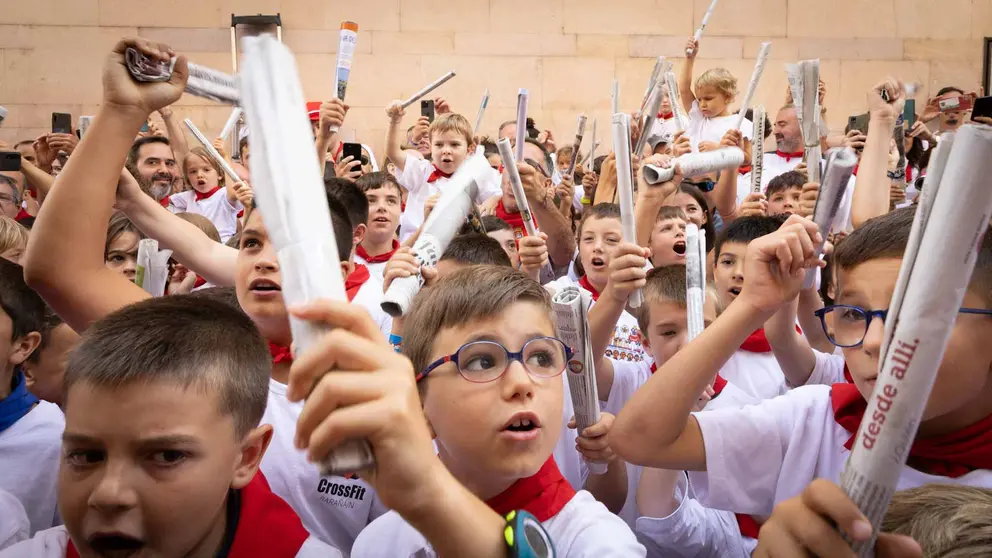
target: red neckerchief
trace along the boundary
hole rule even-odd
[[[907,163],[906,172],[906,181],[907,183],[912,182],[913,178],[913,168],[911,164]]]
[[[207,283],[206,279],[198,275],[197,274],[195,283],[193,289],[198,288],[206,284]]]
[[[803,158],[804,155],[804,151],[800,151],[792,153],[787,153],[777,150],[776,154],[786,160],[786,162],[790,162],[792,158]]]
[[[284,362],[291,363],[293,362],[293,358],[290,347],[277,344],[270,341],[268,344],[271,356],[273,360],[273,364],[278,364]]]
[[[736,513],[735,515],[741,535],[753,539],[757,539],[759,535],[760,525],[754,517],[749,515]]]
[[[28,213],[24,207],[20,207],[18,212],[14,220],[19,222],[23,220],[32,218],[33,216]]]
[[[852,174],[855,176],[857,176],[860,163],[858,163],[854,168]]]
[[[517,480],[503,492],[487,501],[488,506],[503,517],[513,511],[522,509],[532,514],[541,522],[546,521],[557,514],[572,498],[576,493],[569,483],[561,474],[553,458],[549,457],[538,472],[533,476]]]
[[[740,175],[744,175],[752,171],[752,165],[747,165],[749,166],[743,166],[738,168],[738,171]]]
[[[450,173],[446,173],[442,171],[435,165],[433,171],[427,179],[427,183],[433,183],[442,177],[449,178],[453,175]]]
[[[515,238],[522,238],[525,234],[525,228],[523,218],[519,211],[511,213],[507,211],[504,205],[503,199],[501,198],[494,211],[495,216],[509,224],[513,230]],[[536,222],[534,222],[535,226],[536,228]]]
[[[720,395],[729,382],[720,375],[718,373],[712,385],[712,387],[714,394],[711,398],[715,398]],[[654,374],[657,370],[657,363],[652,363],[650,370],[651,374]]]
[[[771,352],[771,346],[767,339],[763,328],[759,328],[752,333],[748,337],[740,347],[740,350],[755,353],[766,353]],[[797,332],[802,333],[802,331],[797,325],[796,328]]]
[[[379,255],[373,256],[369,255],[365,248],[361,245],[358,246],[355,254],[364,259],[368,264],[383,263],[387,262],[394,254],[400,246],[398,240],[394,239],[392,242],[392,247],[390,251]]]
[[[346,278],[345,287],[349,301],[352,301],[362,286],[370,277],[370,273],[366,265],[356,264],[353,272]]]
[[[240,509],[234,539],[226,558],[242,558],[258,556],[281,558],[295,557],[304,543],[310,536],[295,512],[284,500],[272,492],[262,473],[258,471],[250,482],[240,490]],[[79,553],[70,539],[66,553],[67,558],[80,558]]]
[[[167,208],[169,207],[171,202],[170,203],[171,194],[170,196],[166,196],[166,197],[159,200],[160,205],[162,205],[162,207]]]
[[[979,469],[992,469],[992,414],[977,423],[948,434],[926,438],[917,438],[911,447],[907,465],[914,469],[929,474],[951,478],[957,478]],[[855,442],[860,424],[867,407],[867,403],[853,383],[833,384],[830,391],[835,421],[852,435],[843,446],[850,450]]]
[[[593,301],[598,301],[599,295],[600,297],[600,292],[591,284],[586,275],[583,275],[579,280],[579,285],[590,293],[592,296]]]
[[[195,201],[200,201],[208,199],[214,195],[217,191],[221,189],[219,185],[206,192],[200,192],[194,189],[193,191],[195,196]]]
[[[852,384],[854,383],[853,378],[845,361],[843,372],[843,373],[845,381]]]
[[[671,112],[665,113],[658,112],[657,118],[664,120],[667,120],[673,117],[674,113],[670,111]]]

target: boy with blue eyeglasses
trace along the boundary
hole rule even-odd
[[[843,383],[803,386],[756,406],[694,414],[688,412],[699,392],[747,334],[797,297],[807,269],[819,265],[812,247],[822,239],[814,223],[794,215],[778,231],[752,242],[747,249],[743,289],[736,302],[694,341],[680,351],[638,391],[616,419],[610,442],[627,461],[659,468],[687,468],[697,499],[710,507],[766,517],[776,504],[802,494],[804,509],[818,510],[808,514],[810,529],[818,529],[818,513],[825,513],[824,500],[837,497],[836,486],[875,384],[883,335],[882,315],[865,316],[888,308],[913,222],[913,209],[904,209],[868,221],[837,246],[833,259],[837,270],[837,303],[844,308],[828,307],[824,313],[836,314],[829,338],[843,346],[843,360],[814,353],[797,335],[790,338],[791,348],[776,347],[776,354],[792,358],[783,364],[797,384],[814,376]],[[898,490],[936,482],[992,487],[992,334],[992,236],[987,232],[981,240],[977,262],[963,306],[980,312],[959,313],[906,465],[901,469]],[[866,526],[852,518],[840,527],[848,536],[863,538]],[[794,324],[786,318],[776,327],[783,331]],[[841,382],[847,369],[852,382]]]

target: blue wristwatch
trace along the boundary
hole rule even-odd
[[[523,510],[518,510],[509,513],[506,517],[507,524],[504,530],[504,536],[510,551],[509,556],[513,558],[554,558],[556,555],[553,543],[540,522],[531,514]]]

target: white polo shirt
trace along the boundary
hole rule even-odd
[[[218,187],[209,197],[197,200],[195,190],[188,190],[170,196],[168,208],[172,213],[179,213],[186,212],[201,215],[209,219],[215,225],[223,244],[237,232],[237,217],[244,209],[240,202],[236,201],[232,204],[228,199],[225,187]]]
[[[686,131],[689,137],[691,146],[693,152],[698,151],[699,142],[711,142],[719,144],[726,132],[734,127],[739,115],[733,114],[721,117],[707,118],[701,112],[697,101],[693,101],[692,107],[688,115],[689,119],[688,127]],[[739,129],[744,138],[751,139],[753,127],[750,120],[745,119]]]
[[[61,458],[61,440],[65,425],[64,416],[58,406],[41,400],[18,421],[0,433],[0,488],[19,500],[30,522],[30,534],[61,524],[57,510],[57,476]]]
[[[772,352],[757,353],[738,349],[723,366],[720,371],[720,375],[749,395],[759,400],[772,398],[785,393],[788,389],[784,374]]]

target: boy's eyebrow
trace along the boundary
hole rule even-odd
[[[464,344],[480,341],[487,341],[502,344],[498,336],[490,333],[479,333],[469,337]],[[535,338],[542,337],[549,337],[545,332],[531,332],[526,335],[527,340],[529,341]]]
[[[242,230],[242,236],[251,235],[256,236],[260,236],[261,234],[259,230],[252,228],[247,228]]]
[[[148,446],[161,445],[199,445],[199,441],[196,437],[180,434],[156,436],[140,439],[137,444]],[[62,437],[63,443],[71,443],[81,445],[98,445],[102,443],[100,439],[82,434],[65,431]]]
[[[80,445],[93,445],[102,443],[99,439],[81,434],[73,433],[69,431],[64,431],[62,437],[63,443],[72,443]]]

